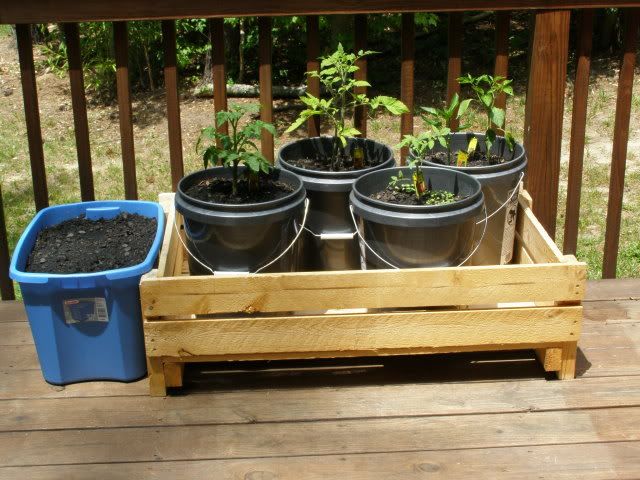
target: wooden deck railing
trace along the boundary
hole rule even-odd
[[[525,115],[524,141],[529,161],[527,188],[535,199],[534,211],[549,233],[555,236],[559,182],[564,99],[567,71],[571,8],[580,16],[577,49],[577,65],[573,101],[569,172],[564,243],[565,253],[575,254],[577,240],[594,8],[615,7],[638,7],[635,1],[525,0],[375,0],[271,1],[261,0],[155,2],[151,0],[98,0],[87,2],[64,0],[52,4],[47,0],[0,3],[0,24],[15,24],[16,28],[35,205],[38,210],[49,205],[36,85],[30,24],[61,22],[66,37],[81,196],[82,200],[93,200],[94,194],[90,144],[77,21],[113,21],[121,147],[126,199],[138,198],[127,52],[128,47],[127,20],[162,20],[166,98],[171,175],[174,189],[184,173],[176,60],[176,18],[210,18],[215,112],[227,108],[223,24],[224,16],[259,16],[259,73],[261,118],[272,121],[271,15],[307,15],[307,70],[317,69],[320,46],[318,14],[354,14],[354,40],[357,48],[364,48],[367,40],[367,13],[402,13],[400,86],[402,100],[412,109],[414,104],[415,12],[449,12],[449,37],[447,98],[460,90],[456,79],[462,72],[462,12],[466,10],[497,10],[495,75],[507,76],[510,10],[534,9],[535,27],[533,32]],[[627,8],[624,13],[624,52],[618,88],[603,269],[603,278],[615,277],[619,240],[633,77],[640,8]],[[3,299],[13,298],[13,287],[7,275],[8,251],[0,190],[0,286]],[[261,140],[261,151],[272,161],[274,156],[273,136],[265,132]],[[404,114],[400,121],[400,135],[413,132],[413,114]],[[356,112],[357,127],[366,135],[367,119],[363,112]],[[314,118],[308,122],[308,134],[315,137],[319,132],[319,122]],[[320,89],[317,79],[309,78],[308,90],[318,96]],[[361,60],[359,78],[366,78],[366,60]],[[403,151],[400,159],[404,162],[407,152]]]

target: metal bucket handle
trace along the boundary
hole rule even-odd
[[[352,205],[350,205],[349,208],[354,227],[355,227],[355,232],[359,238],[368,250],[373,253],[376,257],[387,265],[394,269],[400,269],[400,267],[396,266],[380,256],[365,240],[358,227]],[[476,252],[483,240],[487,230],[488,218],[486,204],[483,204],[484,218],[475,224],[477,225],[484,222],[484,226],[482,234],[476,245],[464,260],[456,266],[459,267],[468,261]]]
[[[499,212],[508,205],[519,191],[521,183],[524,177],[524,172],[521,172],[520,177],[516,183],[516,185],[508,196],[506,201],[490,214],[486,218],[487,221]],[[478,225],[485,220],[481,220],[475,224]]]
[[[259,273],[279,260],[293,247],[305,229],[309,207],[309,199],[305,198],[304,206],[305,206],[302,223],[295,236],[289,245],[276,257],[258,269],[253,273]],[[203,262],[190,251],[180,234],[177,223],[177,215],[174,219],[174,228],[186,252],[199,264],[213,275],[216,276],[231,276],[246,273],[250,273],[252,272],[222,272],[213,270],[211,267]]]

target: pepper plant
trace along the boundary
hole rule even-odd
[[[496,138],[497,134],[492,125],[494,125],[499,129],[504,129],[505,123],[505,110],[495,106],[495,101],[497,96],[503,93],[509,96],[513,96],[512,80],[499,76],[493,76],[486,74],[475,77],[467,73],[467,76],[458,78],[458,82],[462,85],[469,85],[475,94],[477,101],[484,112],[486,117],[486,121],[485,144],[487,157],[489,156],[491,148]],[[515,142],[511,133],[505,131],[505,140],[510,149],[513,150]]]
[[[458,94],[455,92],[448,106],[446,104],[442,109],[431,107],[421,107],[422,112],[421,117],[425,124],[430,125],[438,136],[438,139],[444,139],[443,147],[446,147],[448,164],[451,164],[451,133],[460,129],[470,128],[468,124],[460,125],[458,129],[452,130],[452,120],[458,120],[462,118],[471,103],[472,99],[467,99],[460,101]]]
[[[355,92],[356,87],[371,87],[367,81],[354,79],[354,73],[360,69],[356,64],[358,60],[376,52],[360,50],[356,53],[349,53],[344,50],[343,46],[339,43],[335,52],[325,57],[321,57],[320,70],[307,72],[309,76],[318,78],[328,95],[328,98],[319,98],[309,93],[299,98],[308,107],[302,111],[298,117],[286,131],[290,132],[298,128],[313,116],[319,116],[328,120],[333,129],[333,147],[329,166],[331,170],[336,170],[339,165],[339,158],[347,144],[347,137],[358,135],[362,133],[353,126],[353,113],[356,107],[364,107],[372,112],[382,107],[395,116],[409,112],[408,108],[399,100],[389,96],[377,96],[371,99],[365,94]]]
[[[254,105],[233,105],[226,111],[218,111],[214,118],[214,125],[202,129],[196,144],[196,151],[201,153],[205,169],[219,164],[232,169],[232,195],[237,195],[239,179],[239,165],[243,164],[246,168],[246,173],[250,191],[256,191],[259,187],[259,176],[268,174],[272,167],[265,157],[261,154],[255,142],[260,139],[262,130],[266,130],[275,136],[276,130],[272,124],[259,120],[252,120],[241,127],[240,122],[246,114],[252,114],[258,112],[258,107]],[[220,131],[220,127],[226,123],[229,127],[229,135]]]

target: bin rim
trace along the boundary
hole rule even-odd
[[[99,279],[116,280],[140,276],[151,270],[163,239],[165,218],[164,211],[161,205],[157,202],[134,200],[100,200],[98,201],[80,202],[58,205],[47,207],[38,212],[22,233],[13,253],[9,270],[10,278],[20,283],[31,284],[44,284],[53,279]],[[153,210],[154,215],[148,214],[142,216],[156,218],[157,226],[154,239],[147,255],[142,262],[128,267],[88,273],[60,274],[24,272],[24,265],[19,266],[18,262],[31,252],[23,252],[32,236],[37,234],[40,230],[33,232],[36,227],[43,217],[56,210],[64,210],[80,206],[84,208],[119,207],[128,213],[134,213],[125,208],[132,205],[147,206]],[[59,221],[61,222],[76,217],[77,213]]]

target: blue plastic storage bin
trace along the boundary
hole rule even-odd
[[[38,213],[21,236],[14,253],[10,268],[10,276],[19,283],[42,371],[46,381],[60,385],[82,381],[101,380],[131,381],[146,375],[146,364],[139,298],[139,282],[142,275],[152,269],[161,244],[164,230],[164,214],[160,205],[152,202],[134,201],[96,201],[48,207]],[[131,267],[94,273],[78,274],[49,274],[25,272],[26,263],[35,243],[37,234],[43,229],[83,214],[89,219],[112,218],[122,212],[133,213],[157,219],[157,230],[151,248],[144,262]]]

